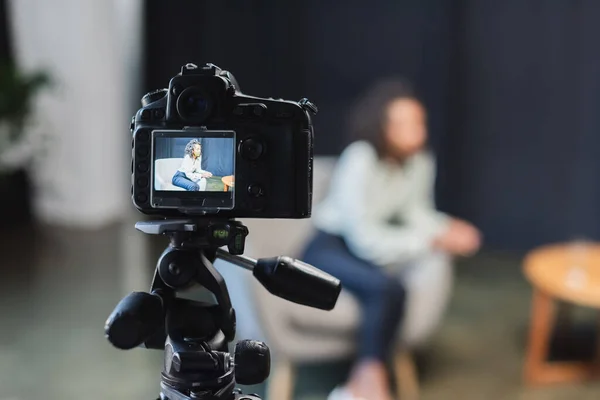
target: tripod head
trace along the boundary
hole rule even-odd
[[[117,348],[130,349],[137,347],[164,349],[165,357],[161,382],[161,400],[203,399],[233,399],[241,395],[235,393],[235,384],[257,384],[268,378],[270,367],[270,353],[265,343],[245,339],[237,343],[234,357],[228,353],[228,343],[234,340],[236,331],[236,320],[226,283],[212,264],[217,257],[251,271],[270,293],[296,303],[326,310],[333,309],[341,289],[339,280],[303,262],[284,256],[255,260],[242,256],[248,229],[238,221],[223,219],[171,220],[137,222],[136,229],[148,234],[163,234],[169,236],[170,243],[158,260],[150,292],[134,292],[122,299],[106,322],[105,331],[108,340]],[[217,304],[210,304],[177,297],[177,292],[194,285],[203,286],[215,296]]]

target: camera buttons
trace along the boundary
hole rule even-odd
[[[146,121],[151,119],[151,111],[147,109],[146,109],[141,112],[141,120],[142,120]]]
[[[253,107],[253,115],[257,117],[262,117],[265,115],[267,108],[264,104],[258,104]]]
[[[137,166],[137,170],[142,173],[148,172],[148,164],[144,162],[140,162]]]
[[[158,108],[153,111],[153,118],[157,120],[164,118],[165,114],[165,110],[162,108]]]
[[[147,157],[149,153],[149,146],[147,145],[141,145],[137,148],[136,152],[139,157]]]
[[[244,113],[244,109],[243,107],[238,105],[238,106],[235,107],[232,113],[236,116],[242,116]]]
[[[135,197],[136,201],[139,203],[146,203],[148,199],[147,195],[143,193],[138,193]]]
[[[265,147],[261,141],[253,138],[249,138],[241,142],[239,147],[239,151],[242,157],[253,161],[258,159],[264,152],[264,147]]]
[[[257,184],[250,184],[247,189],[249,194],[255,197],[260,197],[264,195],[264,191],[261,185]]]
[[[146,177],[141,177],[136,180],[136,184],[138,187],[145,188],[148,186],[149,182],[148,178]]]
[[[149,134],[147,130],[141,130],[137,132],[136,136],[136,140],[140,141],[144,141],[144,142],[149,140]]]
[[[267,105],[260,103],[247,103],[245,104],[239,104],[232,109],[232,114],[237,117],[256,118],[262,118],[266,115],[267,109]]]
[[[278,111],[275,115],[275,118],[280,119],[290,119],[294,117],[294,113],[292,111],[288,111],[280,110],[282,111]]]

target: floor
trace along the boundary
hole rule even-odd
[[[224,191],[224,184],[221,179],[223,178],[221,177],[213,176],[215,177],[208,178],[207,181],[207,185],[206,190],[209,191]]]
[[[119,399],[156,399],[162,356],[161,351],[137,349],[123,352],[114,348],[104,339],[103,326],[106,318],[121,297],[130,291],[148,289],[156,254],[165,243],[159,240],[148,240],[128,223],[93,232],[84,232],[45,228],[24,228],[0,235],[0,248],[3,256],[0,268],[0,400]],[[419,358],[423,378],[422,399],[517,399],[521,400],[596,399],[600,397],[600,384],[577,385],[543,389],[524,389],[521,380],[521,370],[530,294],[530,289],[520,274],[519,256],[487,253],[461,262],[457,267],[456,290],[444,324],[426,351]],[[342,379],[349,365],[324,365],[302,369],[296,399],[324,399],[328,391]],[[249,389],[263,394],[263,387]]]

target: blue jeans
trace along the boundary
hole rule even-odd
[[[302,260],[338,278],[341,282],[343,288],[355,296],[362,308],[362,319],[359,330],[358,357],[363,358],[374,358],[387,363],[395,345],[398,330],[404,315],[406,292],[405,288],[401,281],[385,274],[381,268],[357,257],[349,250],[343,238],[319,231],[306,248]]]
[[[198,184],[194,182],[187,178],[184,172],[178,171],[174,174],[174,175],[172,179],[172,184],[175,186],[180,187],[188,191],[199,191],[200,188]]]

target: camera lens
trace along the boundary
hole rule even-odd
[[[212,104],[208,95],[206,95],[204,91],[197,87],[189,87],[182,91],[177,100],[177,111],[182,119],[196,122],[200,122],[206,118],[210,113]]]
[[[186,114],[192,117],[196,117],[202,115],[207,111],[208,107],[208,102],[202,95],[198,94],[194,94],[186,97],[185,101],[184,108]]]

